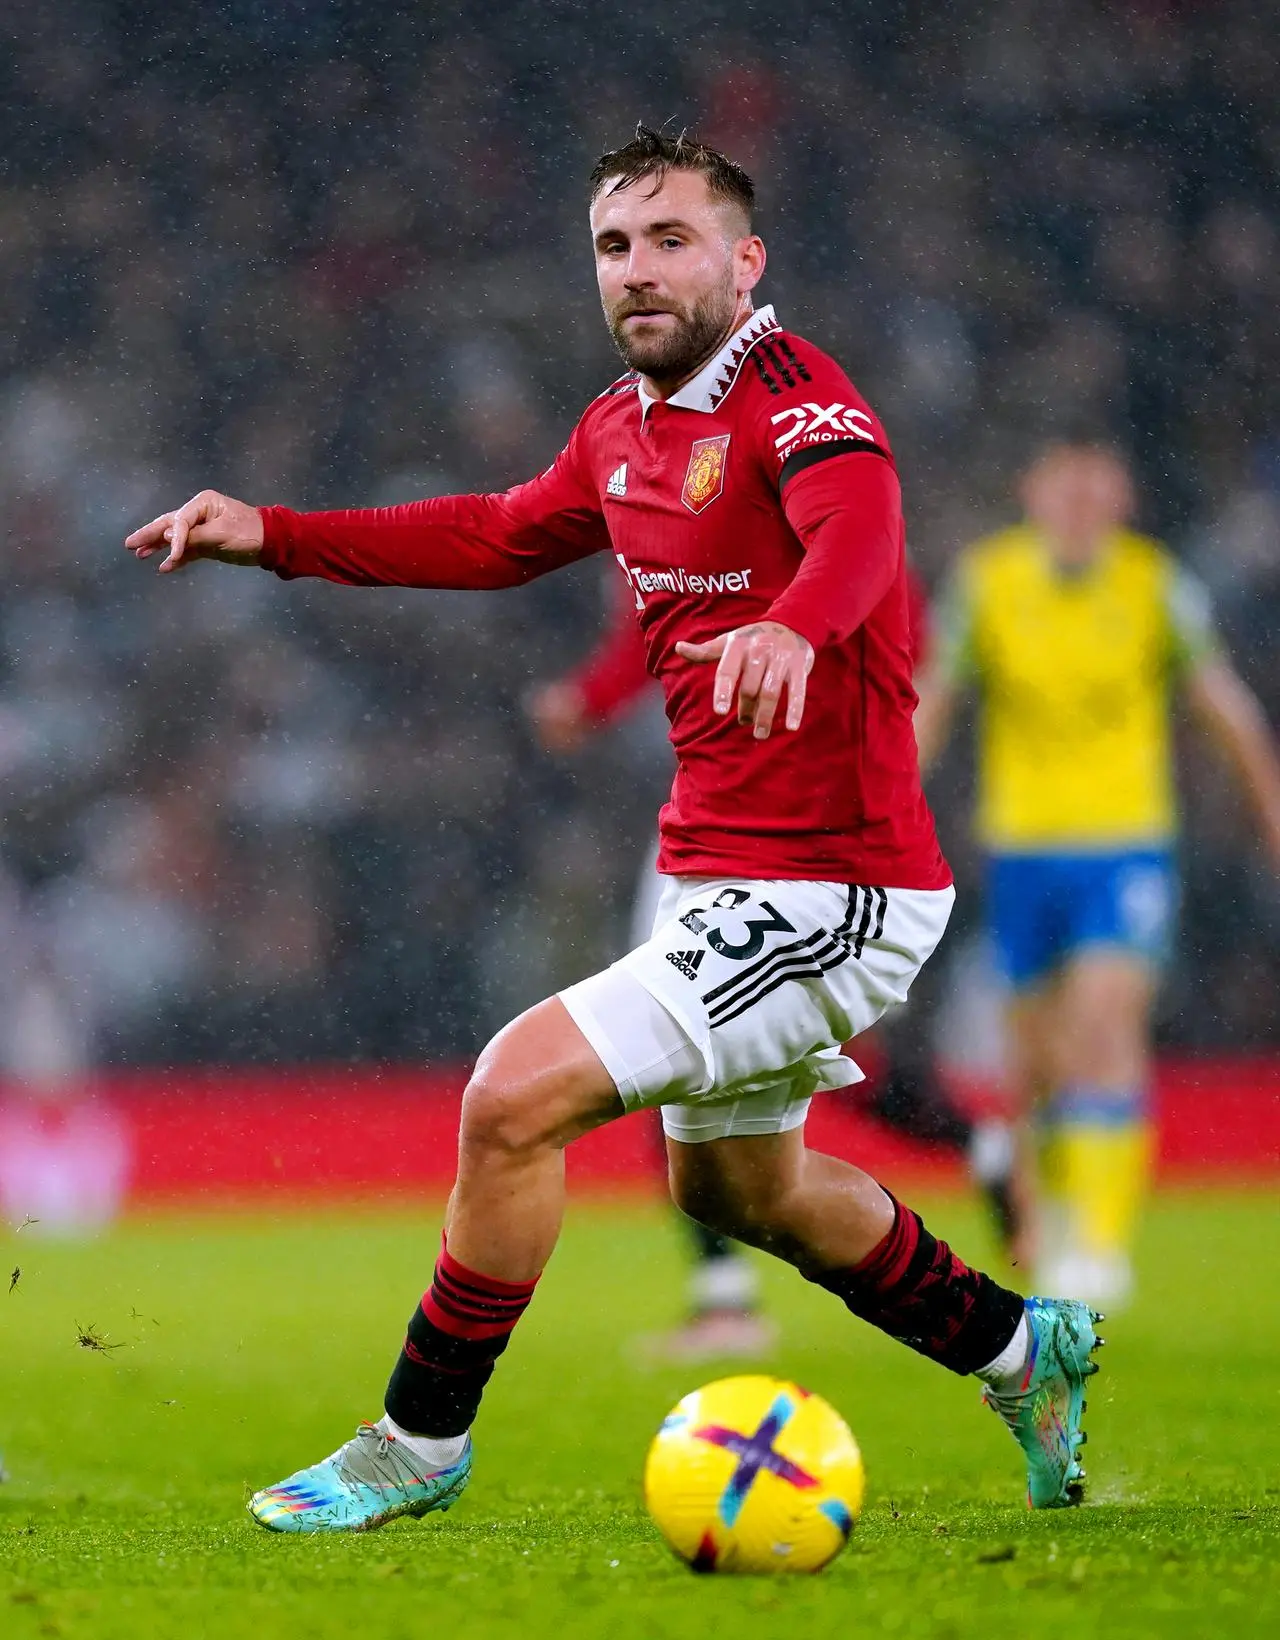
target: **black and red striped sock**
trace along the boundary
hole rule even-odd
[[[1022,1318],[1025,1304],[1020,1296],[963,1263],[944,1242],[933,1237],[917,1215],[891,1197],[896,1215],[890,1232],[855,1266],[809,1277],[841,1299],[852,1312],[922,1354],[963,1376],[991,1363],[1009,1343]]]
[[[388,1416],[404,1431],[435,1438],[462,1435],[471,1426],[497,1359],[533,1295],[538,1280],[511,1284],[467,1268],[450,1254],[446,1242],[436,1265],[432,1283],[411,1318],[402,1351],[390,1378],[384,1404]]]

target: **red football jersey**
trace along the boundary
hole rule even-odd
[[[782,330],[768,306],[750,316],[714,359],[667,401],[650,400],[635,375],[624,377],[589,405],[556,462],[539,478],[499,495],[445,497],[388,508],[309,514],[264,507],[263,566],[282,576],[317,575],[348,583],[471,588],[515,585],[598,551],[612,551],[633,595],[650,671],[663,687],[678,766],[669,803],[662,809],[660,869],[673,874],[813,879],[932,890],[952,881],[922,792],[912,724],[911,641],[900,492],[885,431],[838,365],[809,343]],[[675,653],[676,640],[699,642],[764,618],[779,621],[806,637],[816,652],[802,728],[756,741],[750,726],[712,710],[713,666],[684,661]]]
[[[646,650],[628,581],[617,579],[607,620],[590,652],[560,680],[578,691],[589,720],[600,727],[611,723],[631,707],[639,695],[657,686],[648,670]],[[907,567],[907,591],[912,671],[918,672],[927,657],[929,646],[929,612],[926,590],[909,563]]]
[[[599,726],[610,723],[623,714],[641,694],[657,686],[648,670],[647,653],[636,615],[634,601],[629,585],[620,577],[615,577],[607,623],[590,651],[562,680],[578,691],[588,719]]]

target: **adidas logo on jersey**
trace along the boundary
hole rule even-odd
[[[666,953],[666,959],[690,981],[695,981],[706,951],[701,949],[689,951]]]
[[[609,478],[607,483],[606,494],[611,497],[620,498],[625,497],[627,481],[627,463],[623,462],[616,469]]]

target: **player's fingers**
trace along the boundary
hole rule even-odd
[[[209,518],[210,501],[203,493],[193,498],[172,514],[169,528],[163,534],[169,545],[169,554],[159,567],[160,573],[170,573],[185,566],[188,559],[188,547],[191,531]]]
[[[140,558],[148,557],[165,541],[165,533],[170,527],[173,516],[172,512],[166,512],[130,534],[125,540],[126,549],[132,551]]]
[[[787,678],[787,705],[784,725],[790,731],[796,731],[801,725],[807,696],[807,678],[812,663],[809,655],[792,659]]]
[[[764,683],[769,662],[769,654],[756,652],[748,649],[742,664],[738,685],[738,721],[745,724],[752,722],[756,711],[757,701]]]
[[[781,657],[773,657],[765,672],[759,692],[754,715],[754,738],[761,740],[768,738],[771,731],[788,669],[786,660]]]
[[[723,634],[707,642],[697,643],[678,641],[675,646],[676,652],[684,659],[700,663],[721,659],[731,634]]]
[[[173,534],[169,537],[170,549],[167,556],[158,567],[158,573],[170,573],[182,569],[187,562],[185,554],[189,531],[186,526],[179,526],[175,523]]]
[[[713,691],[713,706],[716,713],[722,715],[727,714],[732,707],[745,655],[745,645],[736,641],[736,632],[727,635],[724,649],[715,676]]]

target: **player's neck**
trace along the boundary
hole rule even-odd
[[[1041,535],[1046,553],[1055,571],[1068,578],[1085,575],[1104,558],[1110,537],[1106,534],[1086,539],[1068,539],[1055,536],[1042,529]]]
[[[718,355],[728,341],[744,323],[753,310],[753,304],[749,293],[743,293],[739,298],[732,318],[726,329],[708,349],[695,366],[678,377],[658,378],[647,375],[641,375],[641,382],[647,397],[662,401],[668,400],[703,370],[709,361]]]

